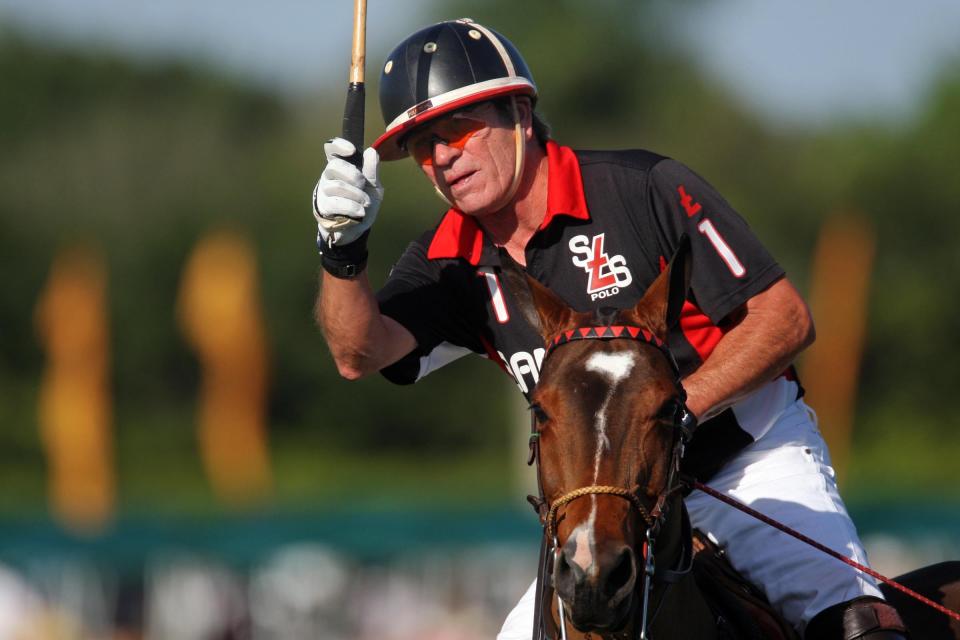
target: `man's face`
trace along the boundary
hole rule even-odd
[[[494,211],[494,207],[503,206],[502,199],[509,189],[513,178],[516,150],[513,124],[491,103],[482,103],[438,118],[413,131],[403,143],[419,166],[449,201],[460,210],[470,215],[481,216]]]

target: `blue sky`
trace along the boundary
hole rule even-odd
[[[699,61],[760,109],[789,120],[818,122],[848,115],[885,119],[908,115],[947,61],[960,62],[960,0],[727,0],[684,5],[688,28],[680,35],[685,47],[696,53]]]
[[[750,104],[769,117],[788,123],[821,123],[844,117],[894,120],[909,113],[946,59],[960,60],[960,3],[956,0],[717,0],[665,4],[674,17],[667,22],[677,43]],[[202,60],[266,85],[295,93],[312,92],[341,75],[346,81],[352,1],[348,0],[43,0],[0,0],[0,19],[51,41],[89,44],[118,49],[139,57],[173,56]],[[369,0],[369,42],[383,50],[423,23],[427,8],[442,5],[442,0]],[[509,33],[508,25],[494,25]]]

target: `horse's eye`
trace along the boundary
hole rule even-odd
[[[548,421],[549,417],[540,405],[536,403],[532,403],[529,407],[533,414],[535,420],[539,423],[544,423]]]
[[[679,398],[673,397],[666,400],[654,417],[659,421],[671,423],[677,422],[678,418],[678,413],[682,407]]]

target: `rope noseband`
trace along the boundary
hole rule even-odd
[[[639,513],[649,528],[655,525],[654,519],[643,505],[637,493],[638,489],[629,490],[624,488],[604,485],[592,485],[576,489],[565,494],[552,503],[547,514],[545,526],[548,538],[554,540],[556,533],[556,516],[559,509],[565,505],[580,497],[588,495],[613,495],[627,499]]]

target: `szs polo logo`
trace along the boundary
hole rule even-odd
[[[572,238],[569,242],[569,249],[574,254],[572,261],[574,265],[584,270],[588,275],[588,281],[587,292],[593,300],[606,298],[617,294],[632,282],[632,275],[626,264],[625,258],[621,255],[608,256],[604,248],[604,233],[589,238],[585,235],[579,235]]]

